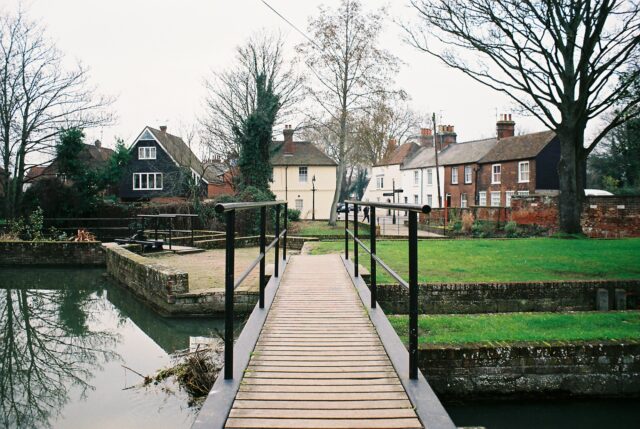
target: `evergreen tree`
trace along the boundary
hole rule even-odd
[[[272,167],[270,161],[270,146],[272,139],[273,126],[280,106],[279,98],[274,92],[272,85],[267,80],[265,74],[259,74],[256,78],[257,95],[256,106],[252,113],[241,122],[240,126],[235,126],[233,130],[240,151],[238,165],[240,172],[240,187],[243,188],[251,186],[263,191],[269,191],[269,182],[272,176]]]

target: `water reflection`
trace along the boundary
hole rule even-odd
[[[4,427],[47,427],[69,400],[68,391],[72,387],[84,398],[87,391],[94,389],[90,382],[102,365],[120,357],[114,351],[119,338],[116,333],[90,327],[104,306],[89,282],[84,289],[77,288],[77,278],[70,284],[54,284],[58,289],[51,289],[52,279],[37,276],[30,279],[3,270],[0,282],[0,370],[0,417]],[[44,282],[48,288],[31,289]]]

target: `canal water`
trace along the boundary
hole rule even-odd
[[[157,370],[172,364],[171,353],[188,348],[192,337],[216,337],[223,329],[223,321],[216,319],[169,319],[160,317],[125,290],[109,281],[102,270],[85,269],[0,269],[0,428],[140,428],[189,428],[198,409],[189,406],[189,396],[171,381],[139,388],[142,378],[125,367],[144,375],[153,375]]]
[[[223,321],[214,319],[174,319],[162,318],[121,287],[112,284],[99,269],[0,269],[0,428],[119,428],[158,429],[163,428],[188,429],[195,418],[198,409],[190,405],[188,394],[171,382],[139,388],[142,378],[124,367],[149,376],[171,363],[171,352],[188,348],[191,340],[197,337],[216,337],[223,329]],[[640,402],[633,400],[600,400],[596,401],[496,402],[448,403],[444,405],[458,426],[483,426],[494,429],[640,428]]]

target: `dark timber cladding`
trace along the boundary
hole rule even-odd
[[[242,381],[226,423],[227,428],[419,428],[423,427],[351,280],[338,254],[319,256],[292,256],[282,278],[276,295]]]

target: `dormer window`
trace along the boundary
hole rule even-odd
[[[156,147],[154,146],[142,146],[138,148],[138,156],[140,160],[151,159],[156,159]]]

